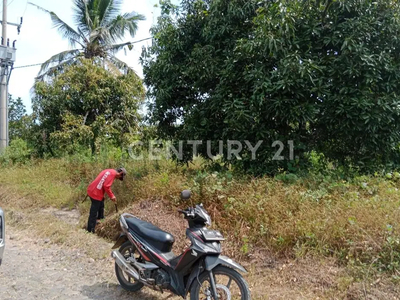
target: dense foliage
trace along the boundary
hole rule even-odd
[[[134,73],[117,77],[98,66],[91,60],[83,59],[79,64],[67,68],[64,73],[56,77],[52,83],[38,82],[35,86],[35,97],[33,101],[33,109],[37,124],[38,143],[37,148],[42,149],[42,153],[49,152],[54,155],[67,152],[72,153],[81,147],[85,149],[90,148],[94,154],[100,145],[111,144],[118,146],[127,145],[136,134],[139,121],[138,109],[144,98],[144,91],[142,83]]]
[[[230,161],[237,167],[256,174],[274,173],[281,168],[292,171],[305,167],[305,154],[313,152],[324,153],[324,157],[343,166],[350,166],[366,171],[381,168],[393,168],[399,157],[400,128],[399,93],[400,62],[398,37],[400,32],[399,1],[375,0],[320,0],[298,1],[281,0],[271,1],[239,0],[228,1],[216,0],[183,0],[179,8],[168,1],[162,1],[162,14],[153,30],[154,38],[153,46],[144,51],[142,58],[146,83],[149,87],[149,95],[153,101],[151,108],[152,118],[163,138],[182,140],[213,140],[212,153],[218,153],[219,140],[225,141],[224,157],[227,161],[226,140],[250,141],[253,146],[260,140],[264,141],[258,152],[257,160],[252,160],[250,155],[243,155],[241,160]],[[273,159],[279,147],[270,147],[278,139],[285,147],[281,154],[285,160]],[[199,153],[207,157],[207,146],[199,146]],[[287,143],[293,139],[294,156]],[[187,151],[186,160],[190,160],[192,152]]]
[[[9,95],[8,106],[9,130],[9,138],[10,142],[18,138],[25,139],[29,136],[29,129],[32,122],[32,117],[27,115],[26,109],[21,98],[14,99],[11,94]]]

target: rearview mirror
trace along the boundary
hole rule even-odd
[[[188,200],[191,196],[191,192],[189,190],[185,190],[181,192],[181,199],[184,200]]]

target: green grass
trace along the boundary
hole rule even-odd
[[[0,184],[12,189],[16,193],[20,196],[26,197],[31,201],[20,203],[28,207],[38,205],[42,207],[52,206],[60,208],[71,205],[75,189],[71,186],[68,173],[66,167],[65,162],[60,160],[51,160],[34,163],[36,164],[27,165],[2,169],[0,173]]]
[[[34,206],[73,207],[78,207],[83,216],[88,214],[89,202],[81,203],[86,194],[86,187],[103,168],[114,168],[123,164],[130,174],[124,182],[115,182],[113,186],[120,210],[135,202],[143,200],[162,199],[177,207],[183,207],[189,204],[179,200],[179,192],[187,188],[193,191],[191,204],[202,202],[211,214],[216,227],[229,237],[236,248],[237,257],[244,258],[260,249],[268,250],[278,256],[291,258],[311,255],[324,257],[333,256],[345,265],[372,266],[375,270],[388,272],[395,275],[399,272],[400,250],[400,191],[400,183],[395,178],[375,177],[357,177],[350,180],[339,180],[313,175],[288,181],[285,176],[274,178],[254,178],[235,176],[230,173],[213,173],[201,171],[201,161],[190,167],[178,167],[170,161],[123,161],[107,160],[81,161],[77,159],[56,159],[32,162],[28,165],[2,167],[0,174],[0,185],[25,198],[16,203],[7,204],[22,209]],[[106,201],[106,211],[113,211],[111,201]]]

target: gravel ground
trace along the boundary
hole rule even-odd
[[[53,299],[72,299],[76,300],[85,299],[108,299],[153,300],[166,299],[169,293],[157,293],[146,288],[141,292],[135,294],[124,291],[119,285],[114,273],[114,264],[112,258],[96,261],[84,255],[78,249],[66,249],[62,246],[50,245],[49,240],[36,240],[8,226],[8,233],[6,233],[6,247],[3,259],[3,263],[0,267],[0,300],[15,299],[21,300],[32,299],[48,300]],[[180,299],[175,297],[172,299]]]

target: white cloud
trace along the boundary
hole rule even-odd
[[[26,4],[28,1],[32,2],[47,9],[54,12],[63,20],[69,24],[73,25],[73,19],[72,0],[9,0],[8,13],[8,22],[19,23],[21,15],[24,18],[20,36],[15,26],[8,26],[8,35],[11,42],[17,39],[16,46],[17,50],[15,66],[22,66],[44,62],[53,55],[65,50],[69,49],[68,42],[62,39],[57,30],[52,28],[52,24],[49,16],[31,5]],[[31,103],[30,90],[33,85],[35,77],[40,70],[40,66],[35,67],[23,68],[14,69],[9,82],[9,92],[14,98],[21,97],[29,114],[31,111]],[[136,1],[126,0],[121,12],[129,12],[134,11],[146,16],[146,21],[139,22],[139,31],[134,39],[126,39],[126,41],[134,41],[147,38],[151,36],[149,31],[160,12],[160,9],[153,7],[159,0]],[[117,55],[120,59],[124,61],[129,65],[142,77],[142,69],[139,62],[142,46],[150,46],[151,40],[135,44],[134,49],[125,55],[123,51]]]

